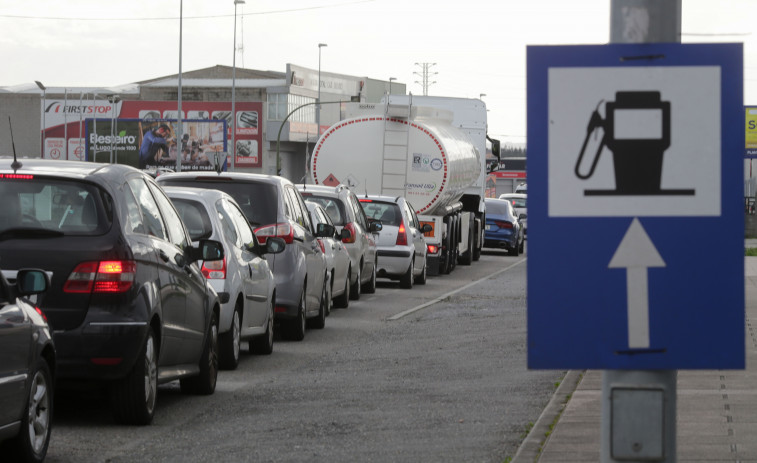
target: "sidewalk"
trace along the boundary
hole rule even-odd
[[[748,462],[757,463],[757,331],[757,257],[745,257],[746,315],[746,370],[682,370],[678,372],[677,403],[677,461],[681,463]],[[600,461],[602,372],[597,370],[569,371],[552,399],[513,458],[513,463],[583,463]],[[757,240],[747,240],[744,247],[757,247]]]

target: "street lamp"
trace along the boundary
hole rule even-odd
[[[321,49],[328,46],[324,43],[319,43],[318,46],[319,53],[318,66],[318,92],[316,110],[317,137],[320,137],[320,114],[321,106],[320,102],[321,82]]]
[[[177,92],[178,94],[178,111],[177,118],[178,122],[177,127],[177,144],[178,146],[176,158],[176,172],[181,172],[181,145],[183,136],[182,131],[183,131],[182,110],[182,44],[183,22],[183,0],[180,0],[180,13],[179,48],[179,61],[178,84]]]
[[[45,144],[45,133],[46,129],[45,118],[45,107],[44,107],[46,99],[46,87],[39,81],[35,81],[36,85],[43,91],[42,100],[42,129],[41,138],[42,142],[41,153],[41,158],[44,158]]]
[[[114,139],[117,134],[117,126],[114,124],[117,124],[117,117],[115,113],[115,108],[117,104],[121,99],[118,95],[108,95],[107,98],[108,101],[111,105],[111,123],[110,152],[110,163],[114,163]],[[116,164],[117,162],[117,156],[116,158]]]
[[[392,83],[395,79],[396,80],[398,79],[394,77],[390,77],[389,80],[389,95],[393,94],[392,93]]]
[[[234,0],[234,29],[233,45],[234,51],[232,73],[232,90],[231,113],[232,125],[231,129],[232,133],[231,146],[232,161],[231,162],[232,167],[235,163],[236,157],[236,146],[235,141],[236,123],[235,100],[235,88],[236,58],[236,37],[237,15],[237,4],[245,4],[245,0]]]

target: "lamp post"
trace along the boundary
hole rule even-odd
[[[179,61],[178,84],[178,111],[177,118],[178,122],[177,127],[177,144],[178,146],[176,158],[176,172],[181,172],[181,155],[182,157],[181,149],[183,125],[182,116],[182,43],[183,21],[183,0],[180,0],[180,19],[179,42]]]
[[[394,77],[390,77],[389,80],[389,95],[393,94],[392,93],[392,83],[395,79],[396,80],[398,79]]]
[[[245,4],[245,0],[234,0],[234,29],[233,45],[234,51],[232,73],[232,89],[231,112],[232,125],[231,130],[231,147],[232,167],[235,163],[236,157],[236,143],[235,139],[236,125],[235,98],[235,84],[236,62],[236,37],[237,15],[237,4]]]
[[[321,106],[320,102],[321,84],[321,49],[328,45],[324,43],[319,43],[318,46],[319,53],[318,66],[318,92],[316,110],[317,137],[320,137],[320,114]]]
[[[110,149],[110,163],[114,163],[114,158],[117,164],[117,157],[118,156],[114,157],[114,140],[117,135],[117,117],[115,113],[115,108],[120,100],[120,97],[117,95],[108,95],[107,99],[111,106],[111,126]]]
[[[36,85],[43,91],[42,100],[42,123],[41,144],[42,142],[41,151],[41,158],[44,158],[45,150],[45,130],[46,132],[45,116],[46,110],[45,112],[46,92],[46,87],[39,81],[35,81]]]

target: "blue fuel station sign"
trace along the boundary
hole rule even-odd
[[[616,44],[596,46],[530,46],[527,52],[528,108],[529,245],[528,274],[528,366],[539,369],[732,369],[745,367],[744,311],[743,122],[743,61],[741,44]]]

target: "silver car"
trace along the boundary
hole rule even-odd
[[[266,259],[274,274],[276,285],[275,319],[283,325],[285,338],[298,341],[304,339],[307,324],[317,329],[325,326],[326,307],[330,304],[328,297],[328,275],[324,256],[316,237],[333,234],[333,230],[317,230],[312,224],[303,199],[291,181],[281,177],[259,174],[232,172],[185,172],[163,174],[156,179],[160,186],[180,186],[222,190],[236,200],[261,244],[265,244],[269,237],[281,237],[286,243],[286,249],[279,254],[267,255]]]
[[[426,265],[427,247],[424,236],[425,232],[431,231],[431,225],[427,224],[421,226],[414,210],[404,197],[376,196],[369,195],[359,199],[368,218],[382,222],[382,228],[378,236],[378,277],[400,281],[400,287],[411,289],[414,283],[425,284],[426,280]]]
[[[304,198],[319,203],[331,218],[339,233],[345,229],[350,232],[350,236],[342,239],[350,255],[350,299],[359,300],[361,292],[374,293],[376,289],[377,266],[376,268],[377,250],[374,234],[381,230],[380,222],[370,222],[364,212],[356,195],[344,185],[339,185],[335,187],[319,185],[296,185]]]
[[[263,255],[281,253],[286,245],[281,238],[269,238],[264,246],[259,244],[249,224],[236,201],[230,195],[218,190],[183,187],[165,187],[164,190],[173,203],[186,226],[192,240],[197,243],[202,239],[213,239],[223,243],[225,259],[217,261],[198,262],[204,275],[217,293],[221,303],[219,326],[219,360],[222,368],[235,369],[239,361],[241,341],[249,341],[249,349],[251,353],[268,355],[272,353],[274,336],[275,279]]]
[[[348,307],[349,303],[350,286],[349,275],[350,257],[346,247],[342,241],[342,237],[349,237],[349,232],[343,229],[341,235],[335,231],[334,236],[317,238],[325,255],[330,278],[331,299],[335,307],[344,308]],[[331,219],[322,207],[317,203],[310,201],[305,201],[314,225],[321,224],[327,224],[333,226]]]

